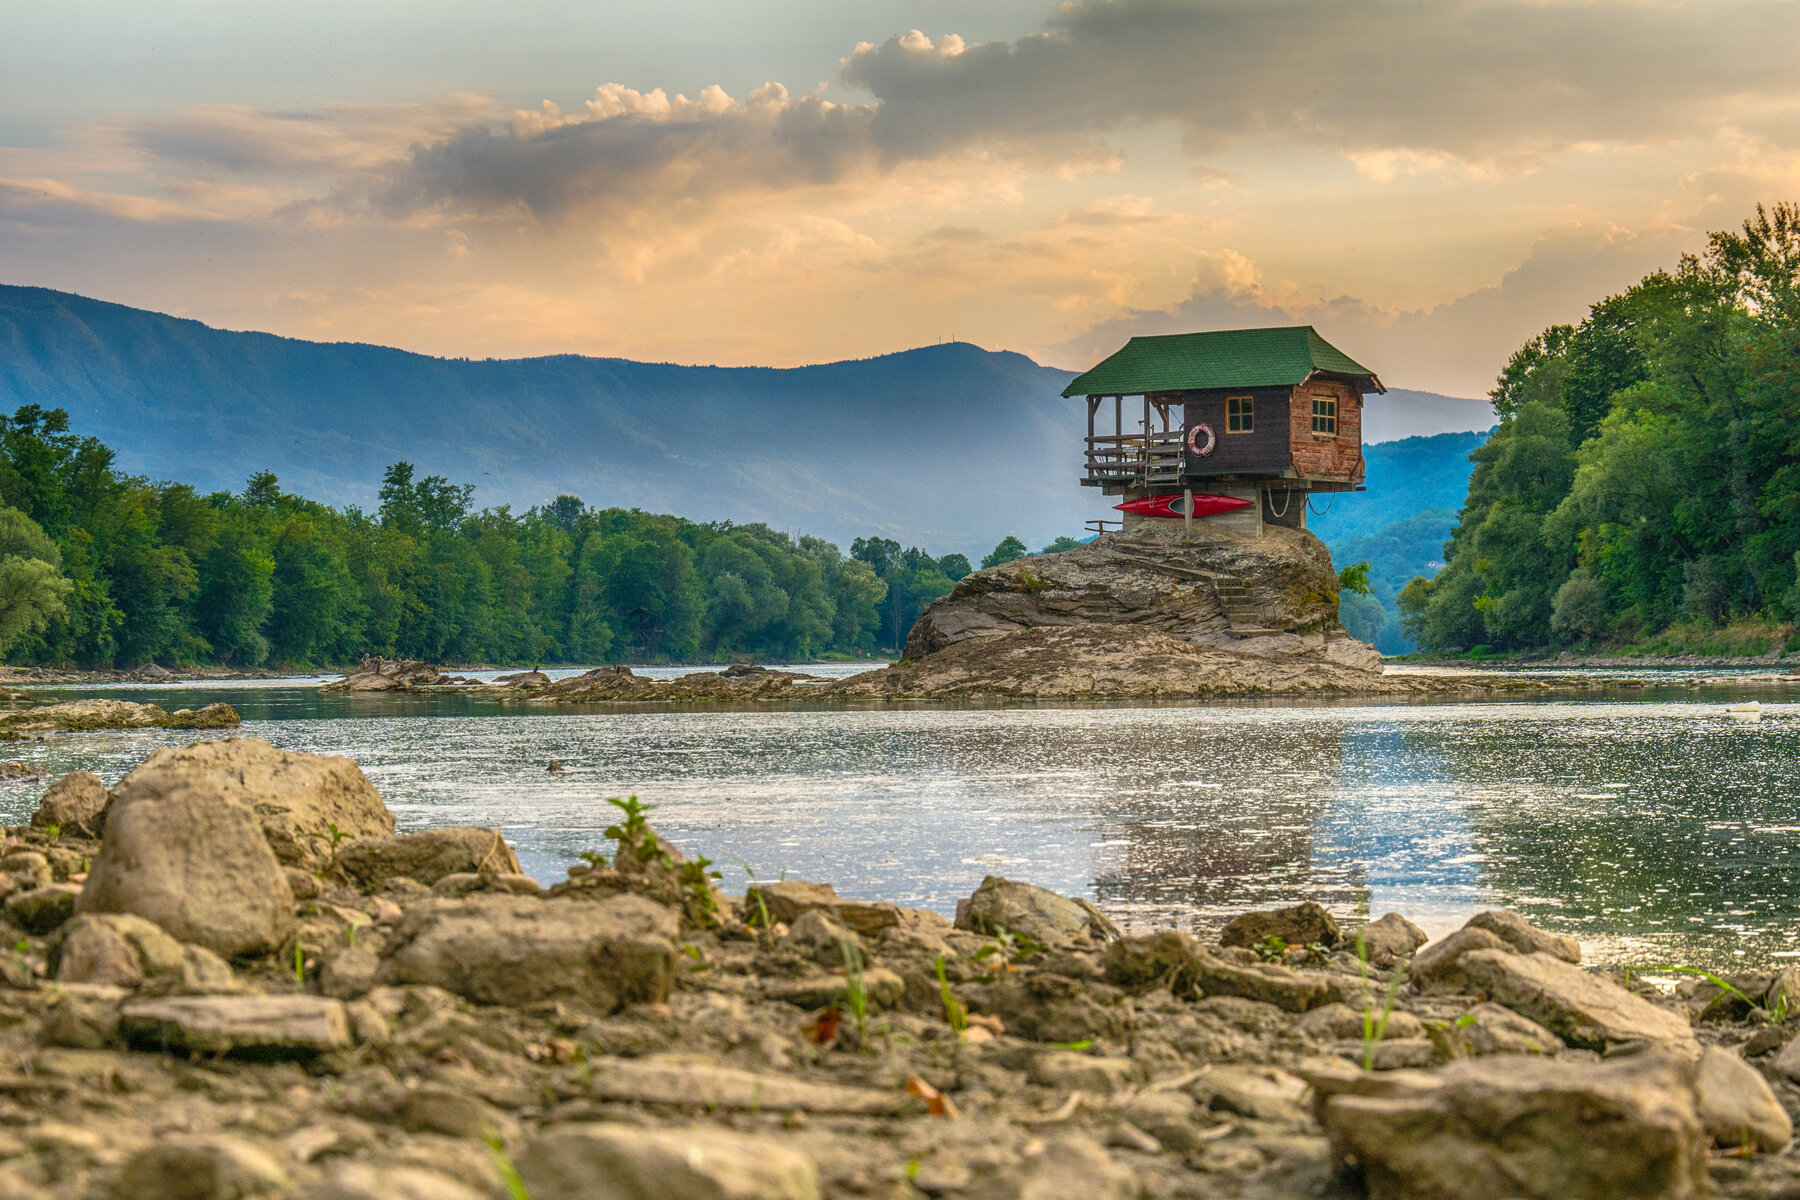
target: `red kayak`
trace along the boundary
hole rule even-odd
[[[1146,517],[1182,518],[1186,516],[1186,498],[1181,492],[1131,500],[1114,507],[1120,511]],[[1251,506],[1251,500],[1211,494],[1193,494],[1192,499],[1194,517],[1205,517],[1222,514]]]

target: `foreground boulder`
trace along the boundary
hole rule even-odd
[[[100,824],[107,800],[107,789],[99,777],[88,771],[76,771],[60,779],[46,790],[31,818],[30,825],[37,829],[55,829],[65,836],[96,838],[100,835]]]
[[[1106,941],[1119,937],[1118,928],[1087,900],[1065,897],[1041,887],[988,875],[972,896],[958,902],[955,927],[980,933],[996,934],[1003,930],[1050,945],[1078,938]]]
[[[368,887],[388,878],[403,876],[429,886],[452,874],[518,875],[522,869],[514,853],[497,830],[478,827],[445,827],[388,837],[368,839],[343,845],[338,851],[336,864],[352,882]]]
[[[185,785],[163,777],[158,785],[116,788],[101,847],[73,909],[84,914],[129,913],[153,922],[180,941],[194,943],[227,957],[267,952],[281,945],[294,926],[293,898],[287,879],[251,807],[238,800],[220,795],[216,788]]]
[[[1693,1031],[1685,1018],[1658,1006],[1606,979],[1545,953],[1517,954],[1503,950],[1484,949],[1467,952],[1460,961],[1466,981],[1495,1002],[1542,1025],[1571,1045],[1602,1051],[1634,1043],[1662,1043],[1693,1047]]]
[[[1220,935],[1220,943],[1225,946],[1255,947],[1276,939],[1287,945],[1298,946],[1317,945],[1327,948],[1335,947],[1341,939],[1339,927],[1330,913],[1317,903],[1309,901],[1289,908],[1243,913],[1226,924]]]
[[[314,870],[330,863],[335,843],[345,838],[379,837],[393,834],[395,820],[355,761],[341,756],[323,756],[279,750],[260,738],[229,738],[158,750],[116,785],[112,793],[114,804],[188,789],[243,805],[253,813],[279,862]]]
[[[665,1001],[673,982],[679,921],[674,911],[638,896],[625,893],[600,902],[552,901],[507,895],[478,895],[459,900],[427,900],[408,911],[393,933],[393,949],[381,972],[386,982],[436,985],[478,1003],[520,1005],[547,999],[575,1000],[608,1014],[628,1004]]]
[[[1621,1200],[1684,1200],[1707,1193],[1706,1139],[1695,1103],[1692,1064],[1678,1056],[1652,1052],[1597,1064],[1510,1056],[1465,1060],[1433,1073],[1401,1071],[1369,1075],[1351,1070],[1303,1072],[1318,1094],[1317,1111],[1339,1160],[1360,1170],[1371,1200]]]

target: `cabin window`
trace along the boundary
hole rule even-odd
[[[1235,396],[1227,398],[1227,433],[1253,433],[1253,396]]]
[[[1338,402],[1335,397],[1325,396],[1315,396],[1312,400],[1312,431],[1313,435],[1336,436],[1338,429]]]

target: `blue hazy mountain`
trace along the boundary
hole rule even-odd
[[[1395,596],[1416,575],[1432,576],[1441,566],[1442,548],[1456,524],[1473,467],[1469,454],[1489,437],[1488,432],[1458,432],[1372,444],[1365,447],[1367,491],[1315,502],[1315,513],[1308,518],[1309,527],[1326,543],[1339,567],[1367,560],[1375,605],[1344,600],[1341,617],[1351,632],[1390,654],[1413,648],[1399,633]]]
[[[106,441],[129,471],[215,490],[239,490],[252,471],[273,470],[287,489],[328,503],[373,506],[383,469],[397,459],[476,487],[477,504],[525,507],[570,492],[592,503],[775,526],[839,541],[873,533],[944,552],[983,553],[1009,532],[1036,547],[1111,511],[1103,497],[1077,485],[1085,418],[1083,403],[1058,396],[1072,373],[1038,365],[1024,356],[956,342],[860,360],[788,369],[687,366],[569,355],[513,360],[443,359],[365,344],[316,342],[217,329],[192,321],[40,288],[0,286],[0,410],[27,403],[68,409],[77,431]],[[1372,401],[1371,429],[1403,419],[1468,422],[1471,402],[1397,390]],[[1383,510],[1392,518],[1413,500],[1389,496]]]

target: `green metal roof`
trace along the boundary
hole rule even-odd
[[[1375,391],[1385,391],[1375,374],[1326,342],[1311,325],[1133,337],[1123,348],[1071,382],[1062,395],[1128,395],[1196,389],[1298,385],[1317,371],[1367,377]]]

